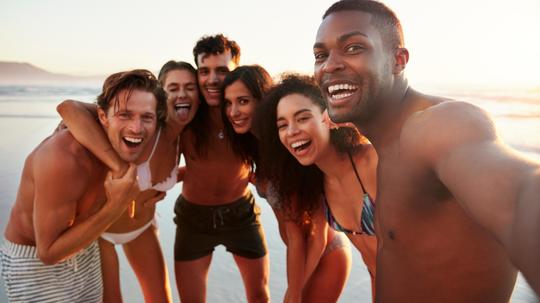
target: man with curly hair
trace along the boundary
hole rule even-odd
[[[226,75],[238,66],[240,57],[240,48],[236,42],[219,34],[200,38],[193,50],[194,57],[198,70],[198,84],[204,100],[201,104],[191,126],[182,136],[182,149],[186,162],[186,171],[183,179],[182,192],[176,203],[175,209],[177,229],[175,243],[175,274],[180,297],[183,302],[205,302],[207,277],[213,251],[216,246],[223,245],[231,252],[241,274],[245,287],[248,302],[269,302],[268,278],[269,263],[263,230],[259,220],[260,210],[247,186],[251,175],[251,167],[242,157],[233,150],[230,140],[225,133],[221,112],[222,94],[222,83]]]

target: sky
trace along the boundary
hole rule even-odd
[[[274,75],[287,71],[311,73],[313,66],[312,47],[322,14],[335,0],[231,0],[227,1],[213,0],[156,0],[150,1],[128,0],[94,0],[90,1],[54,0],[0,0],[0,61],[28,62],[52,72],[80,75],[101,75],[136,68],[145,68],[157,72],[163,63],[171,59],[193,62],[191,51],[196,41],[203,35],[221,33],[238,42],[242,49],[242,64],[260,64]],[[540,87],[540,0],[456,0],[452,1],[432,0],[389,0],[383,2],[393,9],[401,20],[404,29],[406,46],[411,54],[406,72],[410,82],[422,85]]]

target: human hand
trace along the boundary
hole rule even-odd
[[[338,123],[333,122],[329,117],[327,108],[325,109],[323,113],[323,123],[324,123],[331,129],[337,129],[340,127],[344,127],[355,128],[355,126],[354,124],[350,122]]]
[[[118,164],[120,165],[119,170],[111,170],[111,175],[113,179],[117,179],[122,177],[125,176],[126,173],[130,166],[128,163],[122,161],[122,162]]]
[[[144,207],[151,207],[155,205],[158,202],[165,198],[166,194],[166,192],[157,192],[156,195],[150,198],[143,203]]]
[[[63,120],[61,120],[53,132],[54,133],[55,133],[61,130],[66,129],[67,129],[67,125],[65,124]]]
[[[140,192],[136,181],[136,167],[134,164],[130,164],[128,169],[126,173],[121,178],[113,179],[112,172],[109,172],[104,183],[107,200],[107,204],[115,210],[118,211],[123,212],[132,202],[139,193]]]
[[[177,177],[177,181],[178,183],[183,181],[186,171],[186,166],[181,166],[180,168],[179,166]]]

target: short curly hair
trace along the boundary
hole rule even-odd
[[[221,54],[228,50],[231,52],[232,61],[238,65],[240,61],[241,51],[239,46],[234,40],[230,40],[222,34],[218,34],[213,36],[204,36],[198,40],[193,50],[194,61],[197,66],[199,65],[198,58],[200,54],[210,55],[214,55]]]

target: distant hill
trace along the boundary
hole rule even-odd
[[[28,63],[12,62],[0,61],[0,85],[31,85],[36,84],[51,85],[98,85],[102,83],[106,76],[77,76],[65,74],[53,73]]]

